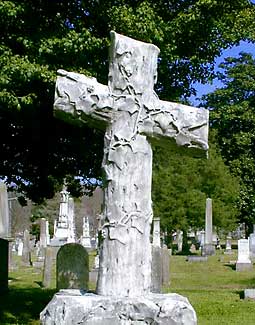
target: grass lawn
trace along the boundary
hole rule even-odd
[[[255,301],[243,300],[243,292],[245,288],[255,288],[255,270],[251,272],[236,272],[230,261],[236,259],[236,254],[232,255],[218,255],[209,258],[207,262],[186,262],[185,256],[172,256],[170,265],[171,275],[171,284],[169,288],[164,288],[164,292],[175,292],[187,297],[197,312],[198,320],[198,325],[236,325],[234,324],[250,325],[255,324]],[[55,278],[52,279],[52,289],[44,289],[40,286],[42,278],[40,269],[29,267],[21,267],[19,258],[17,256],[15,261],[19,268],[9,272],[9,292],[7,295],[0,297],[0,324],[28,324],[39,325],[39,314],[50,300],[54,293]],[[91,284],[92,290],[95,284]]]

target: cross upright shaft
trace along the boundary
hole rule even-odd
[[[55,109],[61,112],[72,113],[74,117],[91,123],[106,130],[105,136],[104,155],[102,166],[105,174],[105,181],[103,223],[103,240],[100,252],[100,264],[97,291],[101,295],[122,296],[139,296],[149,293],[151,281],[151,258],[150,229],[152,218],[151,191],[152,167],[152,153],[151,146],[147,138],[155,137],[167,144],[175,143],[189,148],[207,150],[208,122],[208,111],[174,103],[160,101],[153,90],[157,75],[157,58],[159,50],[156,46],[137,41],[113,32],[110,52],[109,87],[102,85],[93,78],[60,70],[56,88]]]

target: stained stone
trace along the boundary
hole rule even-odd
[[[205,242],[203,247],[202,254],[206,256],[215,254],[215,246],[213,243],[213,231],[212,212],[212,199],[208,198],[206,200],[206,204],[205,223]]]
[[[161,248],[162,262],[162,285],[165,286],[169,286],[170,282],[170,254],[168,249],[164,244],[162,250]]]
[[[87,325],[144,325],[148,324],[163,325],[169,324],[178,325],[193,325],[197,324],[196,314],[189,302],[188,299],[177,294],[151,294],[141,297],[117,297],[101,296],[93,294],[84,294],[79,290],[61,290],[57,295],[56,293],[50,305],[41,312],[40,317],[42,324],[47,325],[55,324],[60,325],[76,325],[80,324]]]
[[[54,108],[56,116],[70,121],[70,113],[75,119],[105,131],[105,139],[104,156],[102,165],[105,178],[104,205],[102,223],[102,240],[100,248],[100,262],[97,286],[97,293],[106,297],[97,297],[97,299],[109,301],[112,308],[115,297],[119,299],[118,308],[122,316],[126,305],[126,300],[135,305],[135,299],[142,300],[150,293],[151,283],[151,251],[150,236],[152,217],[151,185],[152,173],[152,151],[150,142],[155,138],[160,144],[172,147],[182,146],[184,151],[191,152],[195,155],[199,155],[208,149],[208,111],[193,107],[159,100],[153,89],[157,76],[157,65],[159,49],[152,44],[147,44],[112,32],[111,37],[109,79],[108,87],[99,83],[95,79],[76,73],[59,70],[57,79]],[[177,317],[176,324],[180,324],[191,307],[183,309],[180,301],[176,301],[173,308],[166,295],[160,295],[162,306],[162,313],[166,309],[165,318]],[[134,322],[146,323],[145,318],[155,312],[154,305],[150,302]],[[102,319],[93,312],[94,318],[89,324],[102,324]],[[129,315],[125,320],[125,324],[131,324]],[[167,315],[171,308],[173,316]],[[178,309],[178,318],[173,309]],[[73,297],[74,315],[76,309]],[[195,317],[189,324],[194,324]],[[51,309],[51,302],[47,308]],[[148,314],[147,307],[151,310]],[[102,314],[103,308],[99,308]],[[161,310],[157,308],[157,313]]]
[[[28,230],[25,230],[24,232],[23,241],[22,258],[22,262],[26,265],[32,265],[31,255],[30,240],[30,235]]]
[[[152,257],[151,276],[151,292],[155,293],[159,293],[161,292],[162,276],[162,252],[160,247],[156,247],[152,246]]]
[[[69,243],[71,244],[66,244],[61,247],[58,252],[57,257],[57,289],[88,289],[89,273],[89,259],[88,254],[86,250],[82,245],[74,243]]]

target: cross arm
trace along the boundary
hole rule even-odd
[[[187,152],[190,152],[196,155],[201,155],[203,151],[208,151],[208,139],[209,117],[209,111],[203,108],[199,108],[180,104],[172,102],[160,101],[155,94],[150,100],[148,105],[144,105],[144,113],[139,123],[139,132],[146,134],[152,139],[161,139],[157,142],[166,146],[171,145],[171,142],[175,142],[179,146],[186,147],[188,148]],[[171,139],[174,141],[169,141]]]
[[[58,70],[58,75],[56,83],[54,107],[55,114],[64,116],[65,113],[72,114],[72,118],[75,120],[81,121],[95,126],[100,129],[105,129],[106,125],[110,122],[113,117],[113,100],[111,95],[110,95],[108,87],[97,82],[96,78],[88,77],[84,75],[63,70]]]

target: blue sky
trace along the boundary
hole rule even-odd
[[[239,53],[242,52],[246,52],[251,53],[255,56],[255,44],[242,41],[241,41],[239,46],[235,46],[226,50],[224,50],[221,56],[216,59],[215,71],[217,71],[217,67],[220,63],[224,61],[224,58],[229,57],[238,57]],[[196,98],[200,98],[203,95],[213,91],[218,88],[222,86],[221,85],[219,81],[214,81],[213,84],[207,84],[203,85],[199,83],[195,83],[194,86],[197,91],[197,95],[195,96],[191,96],[190,99],[191,104],[195,105],[195,106],[199,104],[199,100]]]

